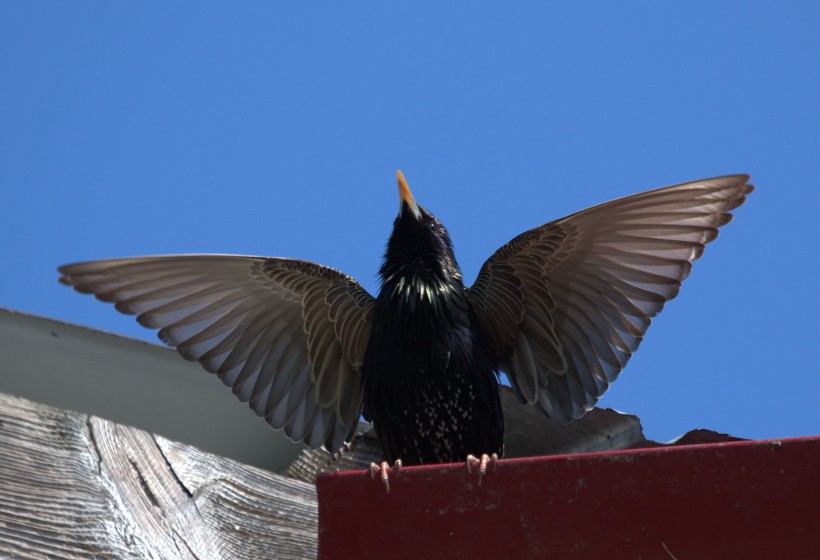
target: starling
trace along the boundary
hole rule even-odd
[[[61,282],[110,303],[148,328],[159,329],[159,338],[221,379],[239,399],[293,440],[334,451],[351,438],[362,414],[373,423],[387,461],[401,460],[404,465],[465,461],[471,455],[489,456],[503,454],[503,418],[498,389],[499,373],[505,372],[519,401],[565,424],[591,409],[637,349],[652,319],[677,293],[695,261],[753,189],[746,175],[725,176],[662,188],[608,202],[526,231],[496,251],[482,266],[473,286],[466,288],[448,233],[440,221],[416,202],[399,171],[400,207],[379,273],[382,285],[375,299],[352,278],[336,270],[303,260],[231,255],[180,255],[103,260],[60,266]]]

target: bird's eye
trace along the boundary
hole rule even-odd
[[[431,222],[429,225],[429,227],[432,231],[436,231],[437,230],[437,226],[435,222]]]

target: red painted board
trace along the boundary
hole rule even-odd
[[[495,472],[488,472],[480,488],[463,464],[407,467],[391,479],[391,492],[386,494],[380,480],[372,480],[366,471],[323,474],[316,479],[319,502],[319,558],[324,560],[347,559],[397,560],[403,558],[443,559],[610,558],[681,560],[726,559],[820,559],[820,437],[749,441],[506,460],[499,461]]]

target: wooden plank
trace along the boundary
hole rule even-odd
[[[654,559],[815,558],[820,547],[820,484],[816,481],[820,466],[820,437],[762,441],[744,441],[500,461],[479,486],[463,465],[408,467],[392,478],[390,494],[364,471],[322,474],[317,477],[319,504],[319,556],[322,560],[405,558],[447,559],[504,558],[633,558]]]
[[[275,557],[292,558],[315,558],[317,517],[314,486],[263,471],[134,429],[78,413],[63,410],[0,394],[0,558],[153,558],[174,559],[211,558],[242,559]]]

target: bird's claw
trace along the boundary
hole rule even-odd
[[[468,473],[472,474],[474,466],[478,466],[478,478],[477,482],[478,486],[481,486],[482,480],[487,470],[487,466],[491,463],[494,471],[495,471],[498,455],[494,452],[492,455],[482,454],[480,459],[471,454],[467,455],[466,466]]]
[[[375,480],[376,473],[379,473],[387,494],[389,494],[390,490],[389,475],[390,467],[388,461],[382,461],[379,465],[372,461],[369,469],[371,478]],[[397,477],[402,466],[401,460],[396,460],[393,466]]]

